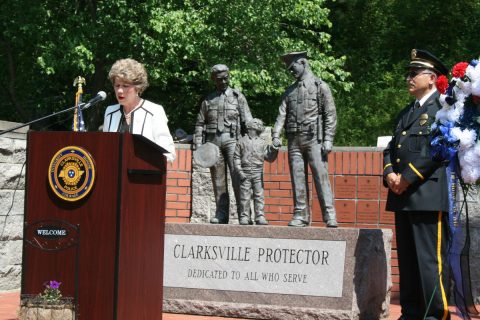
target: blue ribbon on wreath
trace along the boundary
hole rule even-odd
[[[431,126],[432,132],[431,148],[432,158],[441,161],[449,162],[446,168],[449,199],[449,225],[450,241],[448,251],[448,259],[454,284],[453,293],[456,306],[461,313],[463,319],[471,320],[470,314],[478,314],[472,295],[471,286],[470,266],[469,262],[470,242],[469,220],[468,213],[467,196],[470,186],[464,183],[460,177],[459,171],[458,152],[458,141],[450,135],[450,131],[454,125],[451,121],[445,124],[435,123]],[[460,210],[457,206],[457,186],[460,186],[463,194],[463,200]],[[463,229],[460,224],[462,210],[465,209],[465,225]]]

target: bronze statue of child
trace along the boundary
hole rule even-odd
[[[235,173],[240,181],[240,200],[237,206],[239,206],[239,225],[246,225],[253,224],[250,215],[250,196],[252,191],[253,196],[255,220],[255,225],[268,225],[264,212],[263,166],[264,161],[274,162],[278,154],[278,148],[270,145],[260,136],[265,130],[263,123],[260,119],[255,118],[246,123],[247,134],[240,138],[236,145],[234,156],[234,163]]]

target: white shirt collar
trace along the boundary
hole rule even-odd
[[[426,101],[427,101],[429,97],[430,99],[430,96],[434,94],[437,90],[438,89],[434,88],[432,90],[419,100],[416,101],[419,101],[420,106],[423,106]]]

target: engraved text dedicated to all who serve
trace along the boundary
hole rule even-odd
[[[165,241],[165,255],[164,286],[171,287],[222,290],[319,296],[342,297],[344,263],[346,243],[342,241],[233,237],[185,235],[175,235],[167,234]]]

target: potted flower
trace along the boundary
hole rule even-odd
[[[19,319],[22,320],[75,320],[75,310],[73,300],[72,298],[68,298],[62,297],[60,289],[61,282],[51,280],[44,284],[45,288],[43,292],[35,296],[22,295],[21,301],[21,305],[19,313]]]

